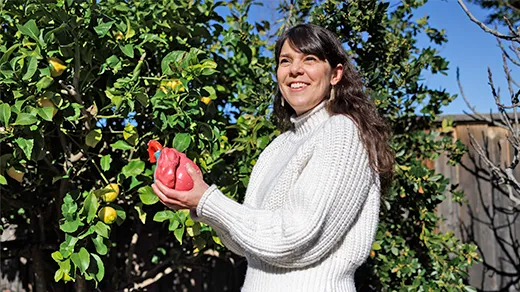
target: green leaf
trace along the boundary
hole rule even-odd
[[[73,221],[66,221],[62,224],[60,225],[60,229],[65,232],[70,233],[76,232],[80,225],[80,223],[79,219],[77,219]]]
[[[37,70],[38,66],[38,61],[36,56],[31,56],[29,61],[27,70],[23,77],[22,76],[22,80],[26,81],[33,77]]]
[[[14,125],[31,125],[37,122],[38,120],[34,114],[23,113],[19,113],[15,122]]]
[[[37,82],[36,86],[37,88],[37,92],[39,92],[44,89],[48,88],[53,82],[54,80],[52,77],[48,76],[44,76]]]
[[[101,129],[94,129],[88,133],[85,139],[85,141],[86,145],[90,147],[95,148],[97,144],[101,141],[102,137]]]
[[[40,32],[40,31],[37,26],[35,20],[31,19],[22,26],[18,24],[17,25],[18,30],[23,34],[30,37],[31,38],[42,45],[39,38]]]
[[[132,44],[128,44],[124,46],[119,46],[122,52],[127,56],[131,58],[134,58],[134,48]]]
[[[0,175],[0,184],[3,185],[7,185],[7,183],[6,178],[2,175]]]
[[[185,133],[177,133],[173,141],[173,148],[174,148],[180,152],[185,152],[183,151],[187,150],[191,142],[191,138],[189,134]]]
[[[131,145],[136,145],[139,137],[137,131],[136,131],[134,126],[129,123],[128,122],[124,129],[123,133],[123,137],[125,141],[126,141]]]
[[[179,224],[180,224],[178,220],[177,221],[177,217],[174,217],[174,218],[170,220],[168,228],[169,231],[174,231],[178,229],[179,228]]]
[[[79,266],[81,272],[82,272],[86,271],[90,263],[90,255],[87,250],[83,247],[82,247],[79,252],[80,265]]]
[[[74,219],[73,215],[74,215],[77,209],[77,205],[72,198],[70,194],[66,194],[66,195],[63,200],[63,203],[61,209],[62,210],[62,214],[68,222],[69,221],[73,221]]]
[[[376,241],[374,242],[373,242],[372,246],[372,250],[375,250],[376,251],[381,249],[381,245]]]
[[[62,269],[58,269],[55,273],[54,278],[55,282],[58,282],[63,278],[64,274],[63,270]]]
[[[143,209],[143,204],[141,201],[134,206],[134,208],[138,213],[139,218],[143,224],[146,224],[146,218],[147,214]]]
[[[182,244],[182,240],[184,232],[184,226],[183,226],[179,228],[174,231],[174,235],[177,240],[178,240],[180,244]]]
[[[60,248],[59,251],[62,255],[64,258],[68,258],[73,251],[76,243],[78,242],[78,238],[70,235],[71,234],[65,234],[65,240],[64,242],[60,244]]]
[[[112,204],[111,206],[115,209],[117,217],[116,218],[116,224],[120,226],[123,222],[124,224],[124,220],[126,220],[126,213],[122,207],[118,205]]]
[[[181,63],[186,57],[188,53],[184,51],[172,51],[165,56],[161,62],[161,66],[162,72],[165,75],[170,75],[174,74],[170,66],[171,62],[175,66],[181,67],[178,69],[184,69],[182,68],[186,66],[186,64],[181,64]]]
[[[110,22],[102,23],[100,24],[95,27],[94,28],[95,32],[100,36],[102,37],[106,35],[111,28],[114,23],[114,21],[108,21]]]
[[[15,139],[15,143],[21,148],[25,155],[28,160],[32,159],[31,158],[31,154],[34,146],[34,139],[26,139],[21,137],[17,137],[19,138]]]
[[[269,142],[269,140],[268,136],[262,136],[257,139],[257,147],[260,149],[262,149],[266,147]]]
[[[59,251],[56,251],[52,253],[51,256],[56,262],[58,262],[64,259],[62,255]]]
[[[142,184],[143,182],[139,180],[135,177],[132,177],[131,179],[131,183],[128,190],[131,190],[137,186]]]
[[[108,171],[110,169],[111,155],[109,154],[105,155],[101,158],[101,167],[103,171]]]
[[[195,222],[197,223],[190,227],[188,227],[187,226],[186,231],[190,237],[192,237],[200,235],[200,224],[199,222]]]
[[[70,258],[74,264],[75,266],[79,268],[80,264],[79,254],[75,252],[76,253],[73,253],[70,257]]]
[[[133,160],[123,167],[121,172],[127,177],[131,177],[136,176],[140,174],[144,171],[145,167],[145,162],[140,160]]]
[[[98,234],[105,238],[108,238],[109,236],[109,227],[104,223],[100,221],[98,221],[94,227],[94,231]]]
[[[102,255],[106,255],[108,251],[108,249],[106,245],[104,244],[104,240],[102,236],[98,234],[95,238],[93,236],[92,240],[94,244],[97,253],[98,253]]]
[[[86,210],[87,216],[87,223],[90,223],[96,216],[96,214],[100,204],[99,204],[97,196],[92,192],[91,191],[85,199],[84,204],[84,209]]]
[[[38,108],[38,115],[43,119],[47,121],[52,121],[54,112],[56,110],[52,107],[48,106],[49,107],[42,107]]]
[[[11,55],[11,54],[22,44],[18,43],[10,47],[8,50],[3,53],[2,57],[0,57],[0,64],[2,64],[8,60]]]
[[[126,142],[122,140],[120,140],[116,142],[112,144],[111,143],[111,147],[115,149],[125,150],[129,150],[134,148]]]
[[[70,261],[70,259],[67,259],[58,263],[60,267],[61,271],[62,269],[64,274],[68,274],[70,271],[71,266]]]
[[[96,278],[98,282],[102,281],[104,277],[105,270],[104,268],[104,264],[102,260],[99,256],[95,254],[91,254],[97,264],[97,271],[95,275]]]
[[[11,115],[11,109],[10,105],[6,103],[2,103],[1,105],[0,103],[0,121],[2,122],[4,126],[8,126]]]
[[[158,222],[163,222],[163,221],[176,218],[176,216],[174,212],[170,210],[163,210],[165,211],[160,211],[156,213],[153,219],[153,221]]]
[[[94,231],[93,226],[90,226],[87,231],[78,236],[78,239],[81,240],[94,233]]]
[[[158,197],[150,186],[146,186],[145,187],[141,187],[138,191],[141,202],[146,205],[152,205],[158,202],[159,200],[159,198]]]

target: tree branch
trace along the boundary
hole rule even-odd
[[[459,4],[470,19],[472,21],[481,27],[484,31],[502,39],[520,41],[520,35],[516,32],[515,31],[513,35],[505,35],[499,32],[488,27],[482,22],[475,18],[466,6],[463,1],[464,0],[458,0]]]
[[[518,192],[520,191],[520,183],[516,179],[513,174],[513,169],[508,167],[504,171],[498,167],[492,162],[490,160],[481,146],[476,140],[475,138],[468,129],[468,134],[470,139],[470,143],[474,148],[478,154],[481,158],[490,169],[492,174],[503,181],[507,185],[509,192],[509,198],[515,203],[515,207],[520,205],[520,197],[514,196],[512,187],[514,187],[515,191]]]
[[[477,118],[487,122],[490,124],[495,124],[495,121],[491,118],[486,117],[481,114],[476,110],[474,106],[472,106],[465,94],[461,83],[460,78],[459,68],[457,67],[456,73],[457,83],[462,97],[468,107],[473,113]]]

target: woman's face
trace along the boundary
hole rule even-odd
[[[336,84],[341,79],[343,67],[340,63],[333,71],[327,60],[320,60],[317,56],[305,54],[297,51],[292,48],[286,40],[282,47],[280,54],[277,75],[278,85],[283,97],[291,106],[295,111],[298,116],[310,110],[320,103],[330,92],[330,86]]]

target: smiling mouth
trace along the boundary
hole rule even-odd
[[[307,83],[299,82],[292,82],[294,83],[290,83],[290,85],[289,85],[291,89],[302,89],[307,87],[308,85]]]

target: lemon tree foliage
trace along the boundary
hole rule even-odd
[[[151,138],[184,152],[200,166],[208,182],[217,183],[228,196],[240,200],[248,181],[248,176],[258,154],[277,133],[266,117],[273,87],[272,61],[260,54],[266,42],[259,36],[269,29],[268,23],[251,25],[245,21],[251,2],[143,1],[10,1],[0,1],[0,21],[2,28],[0,39],[0,113],[2,226],[17,225],[18,237],[36,239],[35,246],[45,246],[39,257],[20,249],[27,258],[57,268],[53,274],[44,269],[38,271],[37,288],[47,292],[46,285],[58,285],[74,281],[78,287],[96,286],[103,289],[120,289],[139,285],[162,272],[157,266],[189,267],[191,262],[199,262],[207,249],[222,251],[223,247],[212,229],[193,221],[185,211],[166,211],[151,189],[154,166],[148,160],[146,144]],[[229,112],[232,107],[239,113]]]
[[[217,184],[227,196],[241,201],[252,169],[260,152],[280,132],[275,129],[269,107],[274,92],[273,61],[269,56],[269,22],[249,23],[248,14],[253,3],[249,1],[152,1],[0,0],[0,142],[0,175],[2,228],[16,225],[17,237],[28,244],[10,247],[6,256],[23,256],[31,260],[35,270],[34,284],[38,292],[62,285],[76,285],[77,291],[138,289],[154,283],[173,289],[194,285],[186,274],[207,276],[198,278],[212,286],[236,289],[240,286],[241,260],[227,252],[212,229],[191,219],[188,212],[167,210],[151,190],[154,167],[148,160],[146,145],[151,138],[184,152],[199,165],[207,182]],[[358,284],[361,288],[385,291],[457,291],[464,288],[465,271],[475,259],[475,247],[458,243],[453,235],[435,232],[439,219],[434,212],[435,206],[444,199],[443,191],[450,187],[447,180],[426,167],[423,162],[447,151],[455,163],[463,153],[462,146],[450,138],[450,125],[446,122],[440,132],[433,129],[440,109],[454,98],[444,91],[431,89],[421,84],[420,74],[426,70],[438,73],[446,72],[447,62],[432,48],[418,49],[415,38],[425,32],[435,44],[446,42],[443,32],[430,27],[426,18],[413,23],[409,18],[422,1],[407,0],[388,11],[388,4],[371,1],[320,1],[295,1],[293,6],[281,7],[285,26],[307,19],[335,31],[345,43],[369,86],[371,95],[394,128],[393,146],[397,155],[396,178],[391,192],[383,201],[380,228],[368,263],[361,268]],[[210,277],[218,271],[230,277]],[[55,267],[50,275],[47,266]]]

